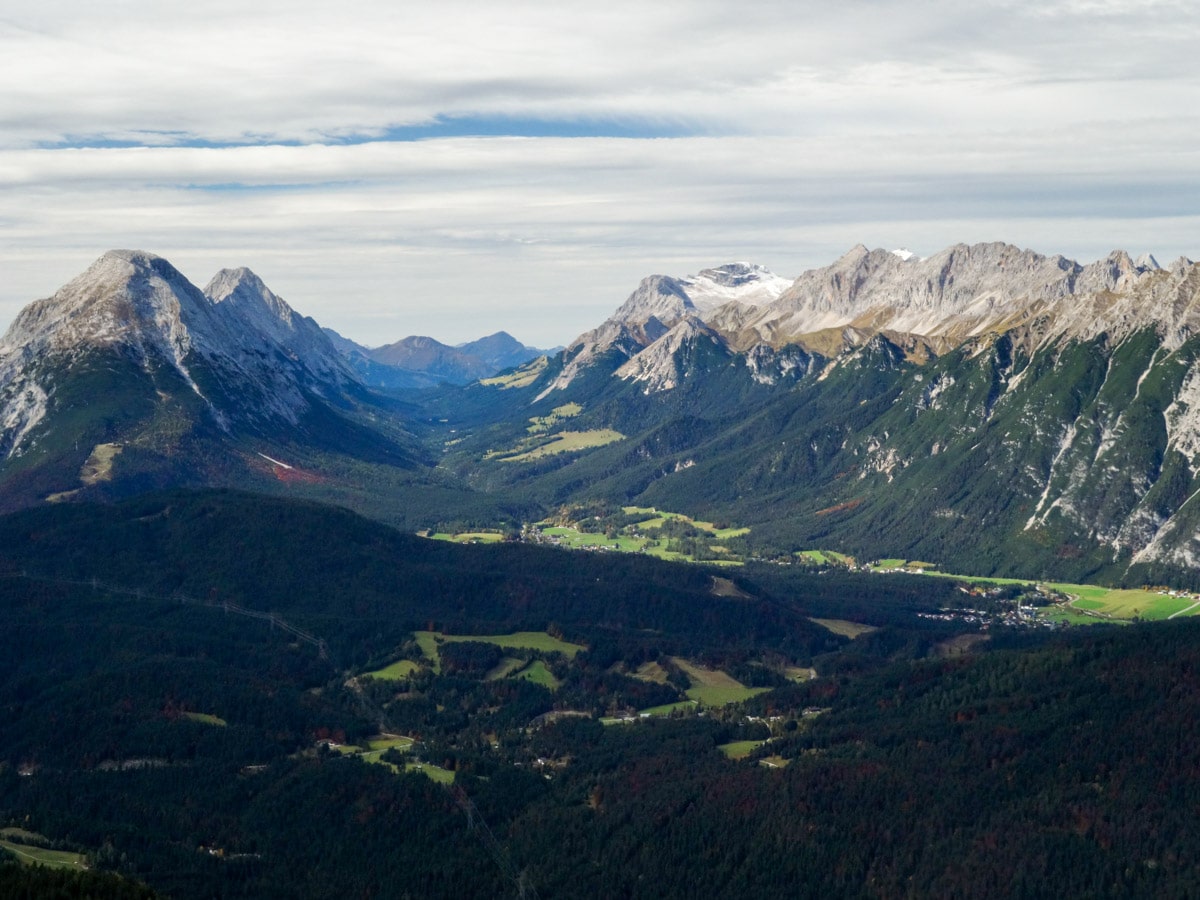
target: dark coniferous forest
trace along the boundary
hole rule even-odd
[[[0,866],[12,896],[327,897],[595,896],[1184,896],[1200,890],[1196,837],[1200,648],[1191,622],[1031,631],[999,628],[961,654],[966,623],[929,616],[967,601],[951,581],[748,565],[731,578],[738,591],[714,591],[714,570],[624,555],[602,557],[521,545],[470,547],[418,539],[329,507],[227,492],[173,492],[106,506],[49,506],[0,519],[0,564],[7,652],[0,661],[0,823],[10,847],[23,840],[83,855],[86,874]],[[856,620],[877,629],[850,641],[810,618]],[[704,693],[717,672],[744,688],[728,706]],[[501,647],[493,635],[542,633],[539,646]],[[400,663],[402,676],[368,675]]]

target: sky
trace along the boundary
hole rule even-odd
[[[1159,0],[803,2],[685,0],[368,2],[197,0],[182,5],[136,0],[6,0],[0,10],[0,329],[29,301],[49,295],[110,248],[137,248],[163,255],[201,288],[222,267],[248,266],[297,310],[370,347],[422,333],[456,344],[502,329],[537,347],[563,344],[608,316],[647,274],[685,275],[730,261],[754,261],[788,277],[831,262],[858,243],[928,255],[954,243],[1000,240],[1089,263],[1117,248],[1169,260],[1200,253],[1200,3]]]

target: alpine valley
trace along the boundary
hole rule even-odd
[[[708,897],[714,898],[1200,896],[1200,618],[1200,542],[1200,276],[1192,263],[1115,254],[1089,265],[993,243],[949,248],[931,257],[858,247],[830,266],[787,280],[746,262],[644,280],[611,318],[558,352],[538,354],[503,333],[455,349],[418,337],[371,351],[298,314],[246,268],[220,271],[202,291],[152,253],[113,250],[56,293],[25,308],[0,342],[0,717],[0,896],[109,898]],[[1028,582],[911,574],[934,565],[974,576],[1023,576]],[[628,553],[572,553],[545,545],[569,540]],[[1126,606],[1106,618],[1093,591]]]
[[[927,558],[955,571],[1126,583],[1200,584],[1200,504],[1191,502],[1200,486],[1200,270],[1187,258],[1168,265],[1119,251],[1087,265],[996,243],[950,247],[930,257],[856,247],[831,265],[788,280],[745,262],[719,266],[688,277],[648,276],[608,320],[559,351],[472,383],[406,392],[376,373],[430,345],[414,339],[372,353],[298,315],[247,269],[221,271],[202,292],[152,254],[113,250],[55,295],[26,307],[0,342],[0,499],[6,509],[51,500],[118,497],[173,484],[235,486],[337,501],[409,530],[459,525],[516,527],[564,506],[599,502],[676,510],[696,518],[746,525],[754,553],[771,557],[818,545],[862,557]]]

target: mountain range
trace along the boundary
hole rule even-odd
[[[763,554],[820,546],[866,555],[895,554],[988,572],[1132,581],[1193,580],[1200,557],[1200,479],[1200,272],[1187,258],[1166,265],[1119,251],[1089,265],[995,243],[952,246],[932,256],[855,247],[834,263],[790,280],[750,263],[731,263],[684,277],[646,277],[609,319],[554,354],[523,347],[504,333],[455,349],[422,337],[367,351],[295,313],[247,270],[223,270],[202,292],[154,255],[114,250],[49,299],[29,305],[0,342],[0,497],[11,506],[74,493],[127,493],[163,483],[229,483],[276,490],[345,489],[337,498],[396,522],[427,521],[451,494],[474,521],[512,518],[513,502],[543,508],[595,500],[651,505],[746,524]],[[486,377],[399,400],[378,391],[385,366],[447,381]],[[519,369],[497,375],[525,354]]]
[[[410,336],[391,344],[371,349],[345,338],[332,329],[326,328],[325,332],[334,345],[358,373],[363,382],[373,387],[390,390],[424,389],[443,384],[466,384],[533,360],[541,356],[555,354],[560,348],[544,350],[524,345],[506,332],[502,331],[456,346],[449,346],[427,336]]]

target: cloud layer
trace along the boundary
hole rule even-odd
[[[1200,19],[1192,3],[849,2],[841,4],[620,3],[254,4],[198,1],[168,12],[151,2],[34,4],[17,0],[0,15],[0,322],[33,297],[45,296],[111,246],[136,246],[163,254],[201,283],[220,266],[248,265],[301,310],[363,342],[379,344],[416,331],[458,341],[504,327],[530,342],[562,343],[615,308],[643,274],[678,273],[747,257],[789,275],[826,262],[857,242],[931,252],[956,241],[999,239],[1091,260],[1117,247],[1196,256],[1200,182],[1195,51]]]

